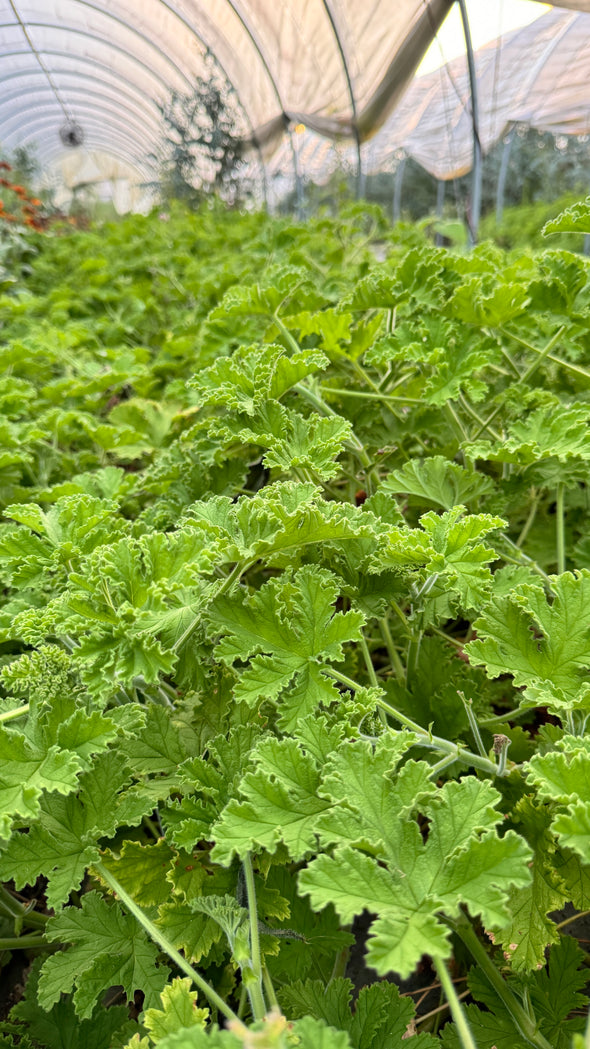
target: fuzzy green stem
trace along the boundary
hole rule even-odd
[[[263,963],[262,970],[262,976],[263,984],[267,999],[271,1008],[279,1009],[280,1008],[269,971],[267,966]]]
[[[531,712],[531,707],[521,707],[512,709],[500,714],[480,719],[480,725],[487,727],[496,724],[502,724],[507,723],[512,720],[516,720]]]
[[[566,927],[567,925],[590,915],[590,910],[585,910],[570,916],[563,920],[559,923],[555,925],[555,930],[560,930]]]
[[[120,900],[123,905],[136,919],[148,935],[177,966],[182,971],[191,978],[194,983],[202,992],[207,999],[217,1008],[220,1013],[228,1019],[239,1022],[236,1014],[218,994],[188,962],[147,916],[108,869],[101,860],[94,861],[93,866],[100,877]]]
[[[524,382],[528,381],[543,359],[548,359],[561,366],[566,370],[590,380],[590,372],[580,366],[574,364],[561,358],[557,357],[550,352],[560,339],[566,327],[562,326],[555,334],[545,348],[541,350],[519,336],[504,328],[499,329],[502,333],[521,345],[525,348],[539,355],[537,359],[525,372],[521,377],[520,381]]]
[[[451,402],[449,401],[443,406],[443,413],[446,417],[451,429],[460,443],[468,439],[468,437],[462,424]]]
[[[482,757],[487,758],[487,752],[483,743],[478,724],[473,711],[473,703],[471,699],[467,700],[462,692],[458,690],[458,694],[463,704],[476,745],[479,752]]]
[[[468,918],[464,915],[449,923],[462,940],[491,986],[499,996],[510,1014],[520,1035],[538,1049],[551,1049],[550,1043],[538,1029],[536,1019],[529,1016],[503,978],[480,942]]]
[[[393,641],[387,617],[383,617],[379,621],[380,630],[385,644],[392,668],[394,669],[397,679],[403,683],[405,680],[405,671],[399,655]]]
[[[474,1039],[465,1014],[460,1002],[452,980],[444,962],[440,959],[434,959],[434,966],[447,999],[460,1041],[463,1049],[477,1049],[477,1045]]]
[[[14,918],[19,927],[23,925],[35,928],[44,928],[49,918],[33,910],[32,906],[28,906],[23,904],[12,895],[4,886],[0,885],[0,913],[4,913],[8,917]]]
[[[371,657],[366,639],[361,632],[360,644],[371,685],[375,688],[381,689],[379,681],[377,677]],[[385,714],[381,708],[378,708],[379,717],[384,727],[387,727],[387,719]]]
[[[534,488],[532,490],[532,500],[530,509],[525,522],[516,542],[516,546],[520,548],[523,544],[535,519],[538,507],[539,497]]]
[[[0,951],[5,950],[11,950],[39,948],[47,947],[48,945],[46,938],[38,933],[31,933],[33,934],[16,937],[0,938]]]
[[[29,704],[27,703],[17,708],[7,711],[0,713],[0,723],[15,719],[21,716],[29,711]]]
[[[495,441],[501,442],[501,436],[483,421],[477,412],[464,395],[460,392],[459,397],[461,405],[474,421],[478,423],[480,427],[479,433],[486,429]]]
[[[519,381],[523,382],[527,382],[546,357],[554,361],[559,360],[552,356],[550,352],[559,340],[566,326],[561,326],[542,351],[502,327],[499,329],[501,333],[519,343],[532,352],[538,354],[537,357],[521,377],[519,374]],[[471,439],[476,440],[501,411],[504,405],[500,403],[474,435]],[[559,363],[567,363],[559,361]]]
[[[301,353],[301,348],[291,332],[286,326],[276,311],[272,316],[277,327],[294,353]]]
[[[333,394],[342,397],[346,397],[354,399],[371,400],[376,400],[380,402],[387,403],[398,404],[402,406],[409,405],[420,405],[424,403],[420,399],[405,397],[398,397],[384,394],[380,392],[376,392],[349,390],[340,387],[322,386],[320,388],[322,393]]]
[[[366,639],[362,633],[361,634],[359,642],[362,652],[369,678],[373,687],[377,688],[381,687],[375,671],[371,657]]]
[[[459,745],[441,737],[436,736],[383,700],[377,698],[376,705],[383,709],[385,713],[392,717],[418,736],[419,744],[430,749],[439,750],[448,755],[453,755],[453,760],[457,760],[494,776],[498,774],[497,765],[489,759],[476,754]],[[356,691],[361,687],[354,681],[331,666],[324,665],[323,670],[352,691]]]
[[[565,540],[565,522],[564,499],[565,487],[562,481],[557,485],[556,508],[556,529],[557,551],[557,568],[558,574],[563,574],[566,569]]]
[[[456,754],[449,754],[432,766],[428,778],[436,781],[439,777],[440,773],[455,763],[457,759]]]
[[[238,562],[229,574],[225,578],[214,594],[214,599],[226,593],[241,576],[245,572],[256,562],[252,560],[244,562]],[[175,642],[172,647],[172,651],[178,651],[188,638],[196,627],[201,617],[197,615],[192,621],[179,638]]]
[[[255,1020],[263,1019],[267,1011],[262,992],[262,965],[259,934],[255,884],[253,868],[250,853],[246,853],[243,862],[247,895],[250,930],[251,961],[254,980],[247,987],[253,1014]]]

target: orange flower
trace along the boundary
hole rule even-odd
[[[5,170],[12,170],[10,164],[9,164],[5,161],[0,161],[0,169]]]
[[[36,207],[38,207],[42,206],[42,201],[38,198],[30,198],[30,203]]]

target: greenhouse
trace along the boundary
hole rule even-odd
[[[0,0],[0,1049],[589,1049],[590,1026],[590,1],[551,7],[532,0],[277,0]]]

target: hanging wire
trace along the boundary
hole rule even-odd
[[[22,18],[16,7],[15,0],[9,0],[9,4],[16,20],[22,31],[26,41],[47,80],[56,100],[62,111],[67,124],[75,125],[75,122],[71,113],[63,100],[50,72],[36,47]]]

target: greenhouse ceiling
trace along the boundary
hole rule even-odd
[[[368,136],[383,120],[402,91],[453,0],[366,0],[238,0],[77,0],[0,0],[1,52],[0,142],[5,149],[35,141],[42,161],[65,150],[58,131],[66,124],[78,124],[89,148],[110,150],[113,154],[140,166],[160,128],[157,101],[164,101],[171,90],[188,92],[196,77],[206,73],[206,56],[210,52],[236,91],[252,137],[269,152],[282,135],[286,122],[303,123],[326,136]]]
[[[452,5],[451,0],[269,0],[0,0],[0,146],[5,150],[34,143],[42,165],[67,152],[67,133],[75,146],[79,128],[87,149],[106,153],[142,172],[160,132],[159,102],[164,102],[172,90],[188,92],[197,76],[205,74],[210,53],[237,94],[244,116],[246,133],[267,159],[280,144],[286,127],[301,124],[327,138],[366,141],[381,127],[402,95],[420,59]],[[564,6],[590,11],[590,0],[572,0]]]

